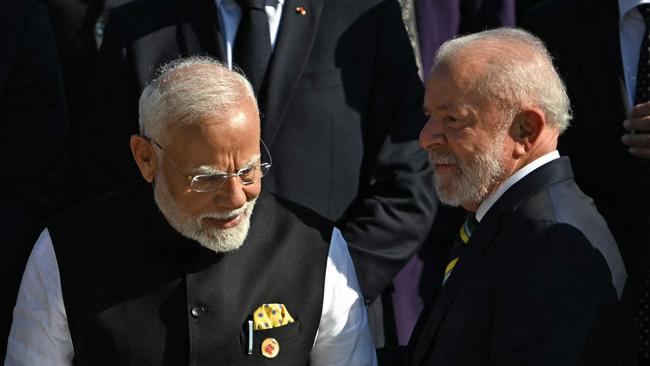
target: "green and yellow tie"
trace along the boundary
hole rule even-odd
[[[443,280],[443,285],[445,284],[459,260],[462,254],[465,250],[472,234],[478,225],[478,221],[473,213],[464,223],[461,227],[452,247],[450,254],[450,259],[445,269],[445,272]]]

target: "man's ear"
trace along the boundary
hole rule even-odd
[[[130,139],[130,145],[133,157],[140,170],[142,176],[147,182],[152,183],[156,173],[157,165],[156,157],[152,145],[145,137],[138,135],[132,135]]]
[[[517,113],[513,122],[511,135],[516,143],[515,154],[519,157],[524,155],[531,150],[539,138],[543,130],[546,126],[545,115],[541,110],[535,109],[527,109]]]

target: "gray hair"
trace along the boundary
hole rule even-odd
[[[139,101],[139,125],[141,134],[152,138],[161,143],[165,140],[164,132],[167,126],[174,124],[195,124],[206,118],[221,114],[226,114],[244,100],[249,99],[257,107],[257,103],[254,92],[250,84],[244,76],[229,69],[217,60],[207,57],[194,56],[169,62],[158,69],[157,76],[144,88]]]
[[[452,39],[443,44],[437,52],[434,61],[434,66],[448,61],[462,50],[468,49],[482,57],[485,66],[482,73],[476,78],[475,87],[478,92],[496,101],[508,116],[513,117],[515,113],[525,107],[538,107],[544,112],[549,125],[558,129],[560,133],[567,128],[571,119],[570,103],[565,86],[553,65],[552,58],[541,40],[537,37],[523,30],[514,28],[498,28]]]

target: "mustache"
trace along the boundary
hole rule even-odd
[[[200,217],[201,219],[205,218],[209,218],[221,220],[230,220],[235,218],[245,213],[249,208],[254,201],[247,201],[243,206],[237,209],[229,211],[214,211],[202,214]]]
[[[449,151],[443,150],[433,150],[428,152],[428,157],[431,164],[452,164],[459,165],[461,162],[459,158],[454,154]]]

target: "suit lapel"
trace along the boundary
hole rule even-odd
[[[419,337],[416,341],[412,356],[408,364],[411,365],[421,365],[431,348],[431,344],[434,340],[439,327],[446,314],[449,307],[457,295],[469,275],[489,246],[498,230],[500,223],[496,220],[488,220],[484,219],[479,224],[472,235],[468,243],[468,249],[463,255],[454,269],[452,274],[441,290],[439,295],[434,304],[432,305],[424,326],[421,330]]]
[[[198,55],[206,53],[223,61],[226,61],[226,53],[217,9],[213,0],[190,0],[187,12],[186,19],[182,19],[178,27],[179,32],[177,34],[178,41],[181,45],[181,52],[185,55]]]
[[[262,124],[262,137],[269,146],[271,146],[285,114],[293,93],[307,61],[318,27],[321,14],[325,0],[286,0],[283,8],[281,22],[275,46],[266,76],[266,80],[260,93],[260,107],[264,116]],[[303,16],[294,9],[301,6],[306,12]]]
[[[531,195],[552,184],[565,180],[572,179],[573,175],[568,158],[561,158],[552,161],[540,167],[523,178],[507,190],[488,211],[475,230],[468,243],[468,249],[459,261],[449,279],[446,283],[426,316],[424,325],[418,338],[414,340],[413,354],[408,363],[410,365],[421,365],[431,348],[431,343],[435,340],[438,329],[450,306],[474,268],[478,264],[500,230],[505,216],[513,211],[522,202],[528,199]]]

